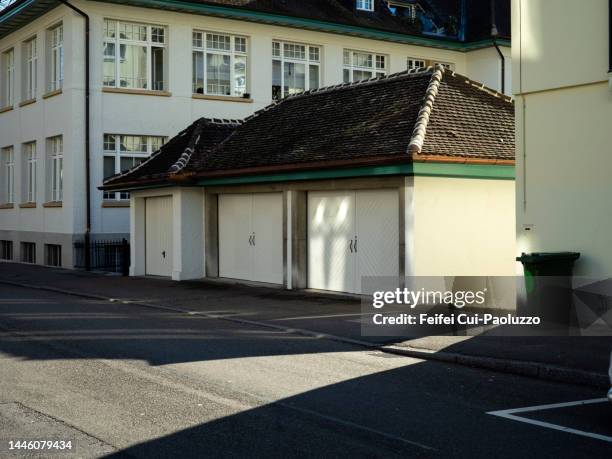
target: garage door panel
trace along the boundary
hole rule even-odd
[[[145,202],[145,220],[146,226],[145,230],[146,234],[145,243],[145,271],[147,275],[168,276],[172,276],[173,264],[173,239],[172,196],[147,198]]]
[[[283,283],[283,213],[282,208],[283,202],[281,193],[264,193],[252,195],[252,233],[254,234],[253,257],[252,280],[260,282],[274,283],[279,284]]]
[[[399,275],[399,198],[397,190],[364,190],[356,192],[356,232],[357,236],[356,289],[357,294],[361,292],[361,278],[369,276],[391,276],[395,277]]]
[[[308,279],[310,288],[347,292],[353,291],[355,275],[354,257],[351,251],[351,242],[354,236],[354,192],[310,192],[308,196]]]
[[[222,277],[246,280],[250,280],[251,270],[251,246],[249,242],[251,231],[252,195],[228,194],[219,196],[219,201],[218,205],[219,213],[219,275]]]

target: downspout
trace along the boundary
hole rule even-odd
[[[90,19],[87,13],[76,7],[65,0],[58,0],[63,4],[84,18],[85,24],[85,150],[86,206],[85,250],[85,270],[91,271],[91,256],[90,252],[91,240],[91,200],[90,155]]]
[[[612,74],[612,0],[609,0],[609,68],[608,72]]]
[[[505,95],[505,57],[501,51],[498,45],[496,40],[498,35],[498,31],[496,23],[495,0],[491,0],[491,33],[493,44],[500,58],[501,66],[501,93]]]

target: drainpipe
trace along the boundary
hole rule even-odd
[[[91,183],[90,172],[90,19],[87,13],[76,7],[65,0],[58,0],[63,4],[84,18],[85,24],[85,157],[86,191],[86,216],[85,241],[85,270],[91,271],[91,256],[90,252],[91,240],[91,191],[90,187]]]
[[[505,93],[505,57],[501,51],[497,43],[496,39],[498,35],[498,30],[496,24],[495,4],[495,0],[491,0],[491,34],[494,46],[500,58],[501,66],[501,93]]]
[[[609,0],[609,73],[612,73],[612,0]]]

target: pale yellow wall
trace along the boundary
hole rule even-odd
[[[515,272],[515,234],[514,230],[515,214],[515,199],[514,180],[495,180],[437,177],[414,177],[414,276],[513,276]]]
[[[608,65],[608,0],[590,0],[578,2],[574,0],[512,0],[512,52],[514,93],[537,91],[548,88],[553,88],[606,80]]]
[[[596,0],[577,3],[566,0],[513,0],[513,42],[514,82],[517,134],[517,252],[548,251],[577,251],[583,253],[576,265],[575,274],[600,278],[612,277],[612,128],[612,93],[608,85],[608,0]]]

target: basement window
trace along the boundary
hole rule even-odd
[[[0,242],[0,259],[8,261],[13,260],[13,241],[3,240],[1,241]]]
[[[33,264],[36,263],[36,244],[29,242],[21,242],[21,262],[25,263],[29,263]]]
[[[45,244],[45,264],[48,266],[61,267],[61,245],[49,244]]]

